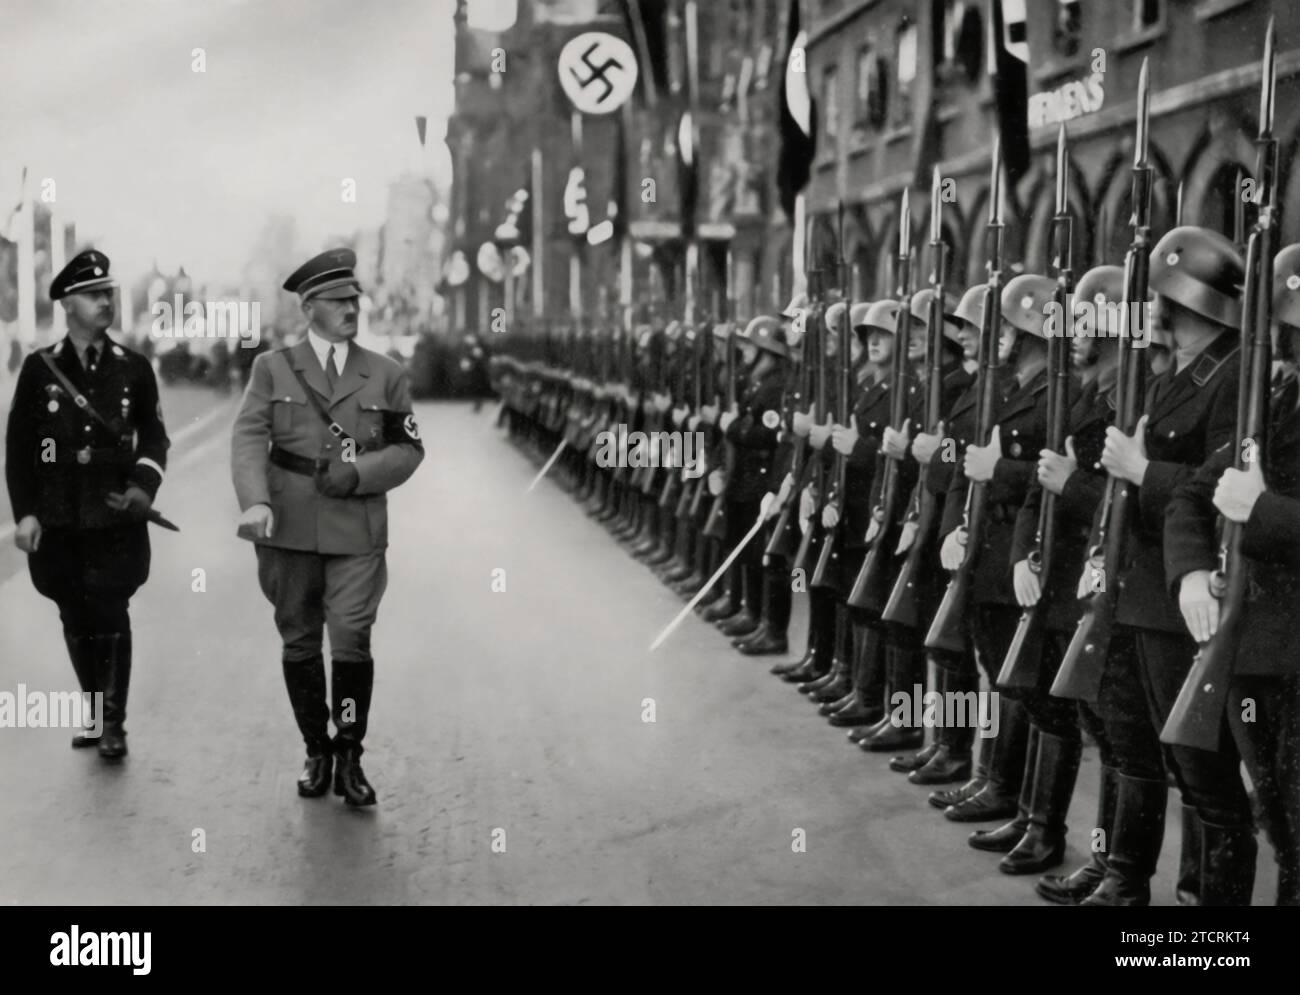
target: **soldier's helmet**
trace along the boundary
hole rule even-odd
[[[1293,244],[1280,249],[1274,258],[1273,320],[1295,327],[1300,329],[1300,244]]]
[[[953,312],[957,319],[970,323],[977,328],[981,327],[983,320],[984,305],[987,294],[987,284],[976,284],[965,291]]]
[[[1001,305],[1003,319],[1019,330],[1042,338],[1046,337],[1043,326],[1047,315],[1047,305],[1052,301],[1056,283],[1049,278],[1034,274],[1021,274],[1011,279],[1003,289]]]
[[[959,327],[956,322],[959,299],[946,288],[943,295],[943,308],[944,320],[943,335],[950,342],[960,345]],[[928,323],[934,292],[932,287],[925,287],[913,294],[911,298],[911,313],[915,319],[924,323]]]
[[[787,359],[789,353],[784,325],[780,318],[767,315],[761,315],[752,319],[741,334],[742,338],[749,340],[759,349]]]
[[[1124,305],[1124,271],[1122,267],[1111,265],[1102,265],[1091,268],[1081,276],[1075,285],[1073,306],[1075,323],[1073,327],[1078,328],[1084,315],[1091,313],[1093,334],[1099,337],[1118,335],[1119,331],[1120,310]]]
[[[825,328],[832,333],[838,333],[840,329],[840,324],[843,318],[845,311],[848,306],[845,301],[836,301],[828,306],[825,311],[823,317]]]
[[[1180,226],[1165,233],[1150,254],[1149,289],[1189,310],[1227,326],[1239,327],[1241,314],[1241,287],[1244,277],[1244,263],[1234,244],[1220,233],[1193,226]]]
[[[892,335],[895,333],[899,304],[897,300],[886,299],[866,305],[866,310],[853,320],[853,329],[862,339],[873,330]]]

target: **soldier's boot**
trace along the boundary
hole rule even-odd
[[[941,725],[937,732],[938,749],[923,766],[911,772],[908,777],[910,783],[927,786],[963,782],[971,777],[971,749],[976,730],[972,722],[957,726]],[[976,675],[937,667],[941,687],[947,692],[968,696],[978,691]],[[972,717],[968,708],[968,718]]]
[[[1025,771],[1021,780],[1014,817],[1008,822],[992,830],[977,830],[967,839],[971,847],[988,852],[1007,853],[1017,845],[1028,830],[1033,802],[1033,796],[1040,732],[1034,725],[1029,731],[1025,760]]]
[[[887,643],[886,651],[889,667],[891,690],[885,699],[887,709],[892,709],[892,696],[901,691],[913,697],[923,682],[925,662],[923,653],[916,646]],[[920,748],[925,737],[924,729],[896,723],[892,720],[893,711],[888,711],[881,723],[858,742],[859,748],[868,752],[891,752],[897,750],[915,750]]]
[[[745,565],[739,569],[743,587],[743,598],[744,606],[740,615],[719,625],[720,632],[734,639],[746,637],[758,630],[762,622],[763,596],[763,572],[761,566]]]
[[[810,593],[811,605],[809,628],[810,651],[801,665],[780,675],[783,682],[800,685],[822,677],[830,670],[835,651],[837,624],[836,602],[832,595],[824,591],[814,591]]]
[[[724,592],[713,604],[701,612],[701,617],[707,622],[717,624],[732,619],[743,612],[742,581],[734,564],[719,581],[718,586],[725,585]]]
[[[98,752],[102,758],[117,759],[128,754],[125,725],[132,659],[132,636],[130,632],[97,636],[96,660],[99,683],[103,690],[103,731],[98,744]]]
[[[1081,741],[1077,738],[1066,738],[1040,731],[1034,772],[1029,826],[1023,837],[999,864],[999,869],[1006,874],[1024,874],[1037,873],[1059,865],[1064,859],[1066,830],[1065,820],[1074,791],[1081,755]]]
[[[100,691],[96,661],[97,643],[95,637],[75,635],[65,629],[64,638],[74,670],[88,710],[83,713],[83,729],[74,735],[71,742],[72,748],[86,748],[95,746],[99,743],[102,725],[96,728],[100,717],[95,714],[96,704],[95,692]]]
[[[957,805],[974,796],[986,785],[995,742],[995,738],[981,737],[980,747],[970,779],[957,787],[931,792],[926,799],[930,805],[941,810]]]
[[[941,724],[936,727],[934,735],[930,743],[914,753],[896,756],[890,759],[889,766],[891,771],[910,774],[926,766],[944,745],[945,727]],[[936,691],[942,703],[948,685],[948,676],[942,668],[936,668]]]
[[[877,723],[885,715],[886,669],[884,634],[879,628],[854,619],[854,655],[853,692],[847,703],[830,714],[829,721],[834,728],[865,729]]]
[[[353,807],[375,805],[376,794],[365,777],[360,764],[373,686],[374,661],[368,657],[361,661],[332,661],[332,678],[333,718],[337,730],[334,740],[335,765],[333,791],[344,798],[345,803]]]
[[[1108,851],[1114,832],[1114,823],[1118,793],[1118,772],[1116,768],[1102,765],[1101,769],[1095,830],[1100,830],[1101,838],[1091,841],[1091,860],[1067,876],[1045,876],[1036,883],[1036,891],[1038,895],[1056,904],[1065,905],[1077,905],[1095,890],[1105,876],[1109,863]]]
[[[695,534],[688,522],[674,519],[674,554],[656,570],[662,581],[670,586],[688,577],[694,570],[694,552]]]
[[[297,793],[303,797],[319,797],[329,789],[333,766],[333,753],[328,731],[329,713],[326,692],[326,681],[323,657],[319,654],[303,660],[282,659],[282,670],[294,717],[305,744],[307,755],[303,770],[297,782]]]
[[[993,740],[990,756],[987,781],[975,794],[945,809],[944,817],[955,822],[986,821],[1015,817],[1018,809],[1017,800],[1024,775],[1030,729],[1027,712],[1020,702],[1003,695],[999,697],[999,719],[998,734]]]
[[[852,644],[849,635],[850,626],[846,607],[837,601],[834,608],[834,624],[832,632],[831,654],[828,669],[796,687],[801,694],[812,696],[839,681],[839,687],[847,689],[849,681],[849,669],[852,659]]]
[[[1197,906],[1201,904],[1200,891],[1201,854],[1203,845],[1201,820],[1194,806],[1184,803],[1181,807],[1181,844],[1178,880],[1175,887],[1176,901],[1179,906]]]
[[[1249,823],[1233,825],[1219,825],[1201,820],[1201,840],[1200,905],[1205,906],[1250,906],[1256,872],[1257,845],[1254,826]]]
[[[819,643],[818,633],[828,626],[834,627],[834,600],[823,591],[811,591],[809,595],[809,618],[805,654],[796,660],[779,662],[769,669],[771,673],[788,681],[791,675],[799,671],[811,674],[812,667]]]
[[[635,558],[644,559],[654,548],[657,542],[657,522],[659,511],[656,504],[638,491],[636,497],[640,510],[639,527],[625,540],[630,552]]]
[[[1118,789],[1113,833],[1107,843],[1110,849],[1105,875],[1095,890],[1078,904],[1090,907],[1145,906],[1150,905],[1150,879],[1154,875],[1163,839],[1168,785],[1166,780],[1135,778],[1119,773],[1117,777]]]
[[[680,596],[688,598],[693,597],[700,589],[711,575],[709,571],[714,540],[704,535],[702,529],[698,529],[691,562],[692,570],[686,577],[672,585],[672,589]]]
[[[657,572],[662,570],[676,559],[679,547],[679,535],[680,527],[675,515],[675,503],[667,507],[659,506],[659,534],[657,546],[645,563]]]
[[[783,560],[781,565],[763,569],[761,574],[764,600],[763,621],[758,630],[737,643],[737,649],[746,656],[784,654],[788,648],[787,633],[792,606],[792,595],[788,571]]]

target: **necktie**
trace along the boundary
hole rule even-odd
[[[335,354],[333,345],[331,345],[328,350],[325,362],[325,371],[327,383],[330,389],[333,394],[338,377],[334,358]]]

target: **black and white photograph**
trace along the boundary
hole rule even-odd
[[[1300,3],[1239,0],[4,0],[0,74],[0,417],[7,502],[0,510],[0,907],[48,913],[21,957],[37,967],[160,976],[167,928],[213,908],[346,906],[898,907],[899,954],[962,950],[981,908],[1300,906],[1300,169]],[[1150,913],[1078,932],[1083,971],[1157,967],[1235,973],[1269,960],[1257,913]],[[1067,967],[1072,955],[1027,940],[1040,923],[977,942],[1001,962]]]

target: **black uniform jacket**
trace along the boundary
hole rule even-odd
[[[1120,575],[1116,619],[1125,625],[1174,633],[1187,633],[1176,600],[1169,596],[1162,549],[1165,510],[1176,488],[1188,479],[1211,454],[1234,437],[1239,373],[1238,335],[1231,331],[1222,333],[1178,373],[1172,368],[1153,380],[1146,399],[1146,448],[1150,463],[1138,494],[1137,511],[1125,548],[1125,566]]]
[[[853,408],[853,416],[856,420],[859,437],[852,451],[848,456],[845,471],[845,490],[841,531],[845,549],[862,548],[876,498],[875,479],[876,459],[890,415],[890,379],[888,375],[877,383],[868,383],[859,389]]]
[[[1234,673],[1279,675],[1300,673],[1300,409],[1296,408],[1300,388],[1293,378],[1275,396],[1262,461],[1262,469],[1267,489],[1257,500],[1242,533],[1242,547],[1248,570],[1245,606],[1234,668]],[[1171,597],[1176,597],[1182,577],[1192,571],[1217,567],[1216,512],[1212,497],[1222,471],[1233,464],[1234,440],[1217,450],[1192,477],[1175,490],[1166,514],[1164,532],[1166,573]]]
[[[736,446],[736,458],[732,476],[727,486],[727,500],[734,503],[751,503],[760,501],[767,491],[780,428],[784,387],[784,372],[778,368],[748,386],[739,405],[740,413],[727,429],[726,438]]]
[[[1080,616],[1083,603],[1076,598],[1078,580],[1087,556],[1089,538],[1095,514],[1104,492],[1108,476],[1100,464],[1106,429],[1114,422],[1116,397],[1113,384],[1102,390],[1094,380],[1081,389],[1071,406],[1067,434],[1072,437],[1078,465],[1067,481],[1056,503],[1057,524],[1048,577],[1043,592],[1047,611],[1046,622],[1048,628],[1057,631],[1072,631]],[[1017,516],[1011,559],[1012,565],[1027,558],[1034,546],[1043,492],[1035,472],[1026,500]]]
[[[6,479],[15,522],[34,514],[44,529],[91,530],[133,524],[105,503],[106,495],[136,485],[153,497],[162,481],[169,442],[162,419],[157,384],[149,360],[104,336],[94,346],[103,351],[93,375],[84,369],[69,338],[27,356],[20,371],[9,416],[6,440]],[[89,405],[82,410],[47,365],[41,354],[48,356]],[[91,407],[108,423],[104,425],[88,412]]]
[[[1011,553],[1016,517],[1036,476],[1036,464],[1046,436],[1046,370],[1041,370],[1022,386],[1014,376],[1003,386],[1006,392],[995,410],[995,422],[998,426],[1003,456],[997,460],[992,478],[988,481],[985,525],[978,549],[972,580],[973,603],[1017,605],[1011,579]],[[968,481],[960,467],[953,472],[945,505],[941,536],[945,536],[962,523]]]

